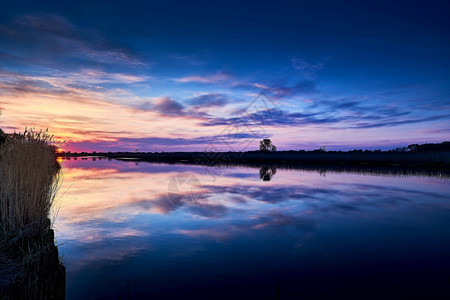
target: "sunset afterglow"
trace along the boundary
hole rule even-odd
[[[197,300],[264,299],[447,299],[450,259],[450,0],[262,0],[258,1],[102,0],[91,1],[17,0],[0,3],[0,299],[193,299]]]
[[[355,1],[352,6],[332,2],[326,4],[286,2],[271,6],[249,2],[239,4],[240,10],[234,10],[229,2],[212,6],[207,3],[192,5],[182,2],[173,5],[156,5],[142,1],[132,2],[109,1],[105,4],[89,2],[90,10],[80,10],[81,2],[58,4],[29,1],[26,5],[12,2],[2,4],[0,24],[0,125],[6,132],[21,131],[26,127],[48,129],[61,141],[66,141],[65,151],[135,151],[175,151],[204,150],[213,144],[216,150],[253,150],[258,146],[252,140],[265,137],[274,140],[280,150],[297,149],[315,149],[323,145],[332,150],[360,148],[388,149],[413,143],[440,142],[449,139],[449,57],[448,20],[442,12],[447,9],[442,2],[413,8],[402,3],[385,5],[383,0],[370,5]],[[176,6],[184,15],[166,18]],[[240,12],[255,10],[247,15]],[[230,137],[229,131],[239,134]]]

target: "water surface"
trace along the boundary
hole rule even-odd
[[[448,296],[450,273],[450,180],[440,178],[405,176],[385,176],[247,167],[213,168],[202,166],[138,163],[130,161],[72,160],[63,160],[64,178],[56,227],[56,234],[67,270],[67,299],[161,299],[271,299],[376,298],[392,299],[437,298]]]

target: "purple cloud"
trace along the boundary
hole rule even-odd
[[[176,116],[180,116],[185,115],[184,108],[184,106],[180,103],[168,97],[160,97],[155,99],[151,102],[145,103],[146,104],[140,106],[140,109],[145,110],[149,110],[158,112],[164,115]]]
[[[223,94],[217,93],[211,93],[192,98],[190,101],[190,103],[196,106],[202,106],[206,107],[217,106],[217,107],[224,106],[229,103],[229,100],[227,96]]]

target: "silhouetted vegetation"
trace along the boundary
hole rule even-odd
[[[422,144],[420,145],[416,144],[412,144],[407,147],[401,149],[404,151],[409,152],[407,151],[416,152],[423,152],[421,153],[428,152],[450,152],[450,142],[445,142],[437,144],[435,143]]]
[[[0,129],[0,146],[4,144],[5,143],[7,139],[7,135],[4,133],[2,129]]]
[[[100,157],[105,157],[119,159],[133,159],[137,161],[164,162],[186,162],[195,163],[212,166],[220,164],[243,163],[267,164],[267,163],[312,165],[337,166],[391,167],[406,168],[413,168],[431,170],[437,170],[447,172],[450,168],[450,151],[445,150],[449,142],[439,144],[428,144],[422,149],[432,149],[435,151],[403,151],[391,150],[387,151],[375,150],[364,150],[360,149],[348,151],[327,151],[323,148],[311,151],[300,150],[282,151],[273,152],[265,151],[227,152],[143,152],[136,153],[134,152],[125,152],[89,153],[73,154],[63,153],[62,156],[67,157],[87,157],[91,156]]]
[[[4,144],[0,148],[0,271],[3,282],[0,282],[0,298],[5,299],[64,299],[65,268],[59,262],[58,251],[54,243],[54,235],[49,217],[50,212],[57,191],[60,166],[57,162],[52,141],[53,137],[45,131],[36,132],[26,129],[24,133],[16,134],[7,137]]]
[[[267,152],[275,152],[277,149],[275,145],[273,145],[271,140],[269,139],[264,139],[260,141],[260,145],[259,147],[260,151]]]

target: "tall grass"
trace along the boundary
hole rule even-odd
[[[53,137],[45,131],[36,132],[26,129],[24,133],[16,134],[7,140],[0,150],[0,242],[13,241],[22,236],[38,235],[49,228],[48,217],[57,192],[59,167],[55,159],[54,147],[51,145]]]
[[[42,279],[42,272],[52,272],[60,277],[65,273],[59,263],[57,250],[54,244],[54,235],[50,222],[49,216],[58,189],[59,173],[60,167],[56,160],[52,136],[45,131],[34,132],[33,130],[24,130],[26,132],[9,136],[6,141],[0,148],[0,273],[4,273],[0,277],[9,277],[11,287],[9,292],[0,289],[0,298],[13,299],[47,299],[47,296],[37,296],[37,294],[47,295],[48,285],[56,280]]]

